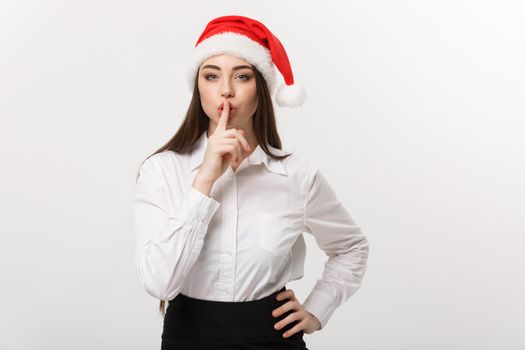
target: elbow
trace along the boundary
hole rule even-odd
[[[344,253],[352,257],[352,261],[356,264],[362,265],[366,265],[368,260],[369,252],[370,248],[368,239],[365,235],[361,233],[353,240],[349,244],[344,251]]]
[[[366,236],[363,235],[363,238],[360,247],[361,247],[360,250],[364,256],[365,260],[369,259],[368,258],[370,247],[369,241]]]
[[[369,242],[366,236],[363,235],[361,240],[356,246],[356,250],[360,258],[361,263],[366,266],[368,259],[370,247],[369,246]]]
[[[160,300],[173,300],[182,289],[182,284],[174,280],[170,277],[159,271],[149,268],[139,262],[137,264],[137,271],[139,280],[145,291],[150,295]]]

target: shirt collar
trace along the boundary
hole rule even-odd
[[[280,174],[287,175],[282,162],[284,161],[270,158],[258,144],[256,148],[248,157],[247,160],[249,164],[254,165],[263,163],[269,171]],[[193,172],[200,164],[203,160],[208,141],[207,132],[206,129],[196,141],[191,156],[191,171]],[[268,144],[268,148],[275,154],[282,155],[287,153],[282,150],[277,149]]]

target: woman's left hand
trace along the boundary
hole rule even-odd
[[[275,324],[275,329],[277,330],[281,329],[291,322],[299,321],[296,325],[284,333],[282,336],[286,338],[303,329],[305,334],[310,334],[320,329],[321,324],[320,323],[316,316],[304,309],[303,305],[298,301],[292,289],[289,289],[277,294],[276,299],[279,300],[290,299],[288,302],[273,310],[272,314],[274,317],[278,317],[290,310],[297,310],[291,313],[286,317]]]

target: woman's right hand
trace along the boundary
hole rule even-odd
[[[232,128],[226,129],[229,117],[230,105],[228,101],[225,101],[222,113],[218,123],[212,135],[209,136],[206,150],[197,176],[202,181],[210,183],[214,182],[226,171],[227,167],[231,164],[235,165],[240,164],[245,157],[250,152],[251,148],[244,135],[244,130]]]

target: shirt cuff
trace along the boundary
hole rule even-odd
[[[303,306],[305,310],[311,313],[319,319],[321,326],[319,330],[323,329],[330,318],[334,312],[336,308],[332,299],[330,295],[322,291],[315,289],[313,289],[308,296],[304,302]]]

